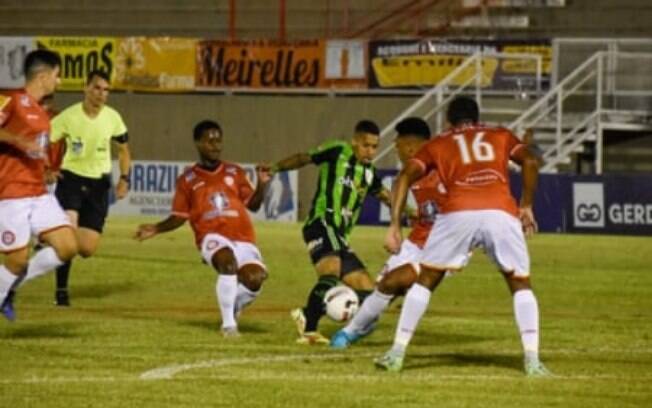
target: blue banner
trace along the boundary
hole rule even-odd
[[[608,175],[598,176],[552,175],[540,175],[534,206],[535,215],[541,232],[567,232],[640,235],[652,235],[652,175]],[[360,220],[360,224],[375,225],[386,225],[389,220],[388,210],[372,197],[365,201]],[[521,189],[521,180],[520,173],[513,173],[510,178],[513,195],[519,200]],[[389,188],[397,170],[379,170],[379,174],[383,179],[383,184]]]

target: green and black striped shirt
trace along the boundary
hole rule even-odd
[[[312,202],[312,207],[306,225],[321,218],[339,234],[347,239],[359,216],[363,202],[367,194],[376,195],[382,191],[382,184],[373,165],[360,163],[354,154],[351,144],[343,141],[329,141],[309,152],[312,162],[319,166],[319,172],[318,187]]]

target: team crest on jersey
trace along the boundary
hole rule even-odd
[[[11,231],[4,231],[2,234],[1,238],[4,245],[11,245],[15,242],[16,238],[15,234]]]
[[[31,102],[29,97],[26,95],[22,95],[19,101],[22,106],[27,108],[31,106]]]
[[[365,168],[365,180],[367,185],[369,185],[372,183],[373,179],[373,172],[371,169],[367,168],[366,170]]]
[[[230,187],[234,185],[234,181],[233,177],[229,176],[225,176],[224,179],[225,184],[229,186]]]

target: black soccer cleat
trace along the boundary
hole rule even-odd
[[[68,292],[67,290],[57,290],[55,293],[55,300],[54,304],[57,306],[64,307],[69,307],[70,305],[69,297]]]

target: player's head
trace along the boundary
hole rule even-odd
[[[477,123],[479,120],[479,109],[477,103],[472,98],[464,97],[456,97],[449,105],[447,111],[447,121],[453,126],[457,126],[466,123]]]
[[[377,152],[379,141],[380,130],[374,122],[369,120],[361,120],[356,125],[354,129],[354,134],[352,140],[352,145],[354,153],[358,161],[367,164],[371,163]]]
[[[395,127],[397,134],[395,141],[395,145],[399,158],[402,163],[406,163],[422,146],[425,143],[430,139],[431,133],[429,126],[423,119],[416,117],[409,117],[400,121]]]
[[[222,148],[222,130],[220,126],[217,122],[209,120],[204,120],[195,125],[193,132],[193,138],[200,157],[203,161],[218,162],[220,159]]]
[[[61,64],[61,60],[58,54],[48,50],[40,49],[28,53],[23,64],[23,72],[25,76],[26,86],[36,84],[42,94],[50,94],[54,92],[59,82],[59,76]]]
[[[101,70],[91,70],[88,74],[86,80],[86,84],[84,89],[85,101],[86,102],[95,108],[101,108],[107,101],[110,89],[110,78],[108,74]]]

